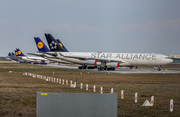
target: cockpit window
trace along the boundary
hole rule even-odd
[[[165,59],[171,59],[169,57],[165,57]]]

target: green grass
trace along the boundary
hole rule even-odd
[[[102,86],[104,87],[103,92],[106,93],[110,93],[111,88],[114,88],[114,92],[118,94],[118,107],[117,105],[118,112],[118,116],[133,116],[138,117],[145,116],[149,117],[156,116],[164,116],[168,117],[173,116],[179,116],[180,114],[180,96],[180,74],[105,74],[88,72],[84,71],[65,69],[46,67],[39,65],[34,65],[11,63],[0,63],[0,116],[5,117],[12,117],[16,116],[29,117],[34,117],[36,108],[36,92],[52,92],[75,93],[93,93],[92,89],[93,85],[97,86],[96,93],[100,93],[100,87]],[[41,79],[33,78],[29,76],[23,76],[22,73],[27,72],[68,80],[68,81],[73,80],[74,83],[77,79],[77,88],[73,89],[68,86],[55,83],[51,82],[47,82]],[[141,107],[145,100],[149,100],[152,95],[155,97],[154,107]],[[174,112],[170,113],[169,110],[169,103],[170,99],[174,99]],[[135,92],[138,92],[138,103],[134,103],[134,96]],[[124,90],[124,99],[121,99],[121,90]],[[89,89],[87,92],[85,89],[85,84],[89,84]],[[83,84],[83,88],[81,91],[80,86],[81,81]],[[8,72],[13,70],[13,74]],[[84,74],[80,75],[81,71]],[[180,67],[176,65],[177,69]],[[168,67],[172,68],[172,65]],[[53,75],[52,73],[56,73]]]

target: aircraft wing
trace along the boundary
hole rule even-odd
[[[45,52],[39,51],[37,52],[41,53],[53,56],[57,56],[57,52]]]
[[[33,55],[43,57],[45,55],[42,53],[28,53],[26,54]]]
[[[120,60],[107,59],[103,58],[92,58],[84,57],[70,56],[63,56],[66,57],[73,58],[87,60],[97,60],[99,62],[103,62],[101,61],[108,62],[115,62],[124,63],[126,61]]]

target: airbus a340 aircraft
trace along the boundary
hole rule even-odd
[[[45,64],[52,63],[50,61],[41,57],[28,57],[23,54],[21,50],[17,48],[15,51],[15,53],[18,59],[24,60],[25,61],[29,61],[34,64]]]
[[[51,55],[57,58],[67,61],[80,64],[83,65],[78,68],[81,69],[85,69],[89,66],[93,67],[95,68],[96,66],[98,70],[115,70],[115,68],[123,66],[126,66],[131,68],[134,66],[145,65],[158,66],[158,69],[160,72],[161,68],[160,70],[161,65],[163,65],[168,64],[173,62],[173,60],[168,57],[168,56],[160,54],[150,53],[116,53],[98,52],[68,52],[63,49],[54,38],[51,34],[45,34],[51,52],[46,52],[46,54]],[[60,50],[59,52],[56,50]]]

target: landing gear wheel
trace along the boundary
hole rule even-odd
[[[82,69],[82,66],[79,66],[78,69]]]
[[[97,68],[98,71],[101,71],[101,68]]]

